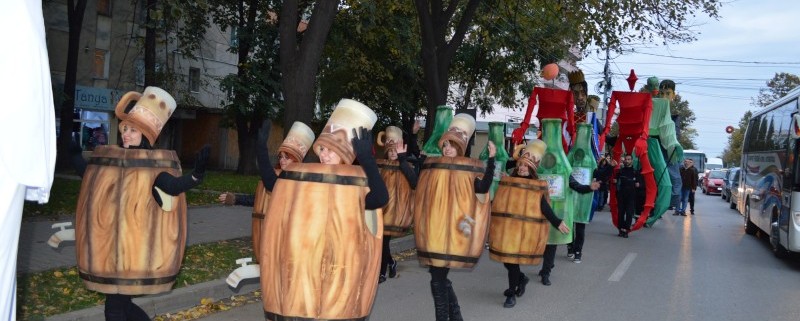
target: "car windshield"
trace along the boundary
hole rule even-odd
[[[724,178],[724,172],[720,171],[711,171],[709,174],[709,178],[714,179],[720,179]]]

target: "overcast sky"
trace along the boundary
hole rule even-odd
[[[740,0],[724,3],[718,20],[702,17],[697,20],[698,39],[691,43],[666,46],[636,47],[637,53],[611,54],[611,66],[613,90],[628,91],[626,79],[632,68],[639,78],[636,89],[644,85],[646,78],[654,75],[662,79],[673,79],[677,84],[677,93],[688,101],[697,118],[693,125],[699,134],[694,143],[710,157],[719,156],[727,144],[727,135],[724,130],[727,125],[736,126],[745,112],[754,109],[751,105],[751,98],[757,96],[759,88],[765,87],[766,82],[780,71],[800,75],[800,0]],[[602,78],[605,55],[592,53],[577,64],[586,74],[590,94],[596,94],[594,87]],[[509,110],[497,110],[496,114],[508,114]]]

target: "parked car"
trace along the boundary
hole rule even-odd
[[[733,182],[733,178],[739,170],[738,166],[733,168],[730,168],[725,174],[725,176],[723,180],[723,189],[721,195],[722,199],[727,201],[730,202],[731,188]]]
[[[704,194],[710,195],[711,194],[719,194],[722,192],[723,180],[725,173],[721,170],[712,170],[707,173],[704,176],[701,183],[701,188]]]
[[[739,203],[739,199],[741,194],[740,187],[740,178],[743,172],[741,168],[737,168],[735,172],[731,175],[729,180],[730,182],[730,187],[728,193],[728,200],[730,203],[730,209],[737,209]]]

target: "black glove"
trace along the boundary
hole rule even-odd
[[[373,157],[372,135],[370,130],[363,127],[359,127],[358,129],[353,129],[353,134],[352,143],[354,152],[357,160],[361,163],[366,159]]]
[[[206,143],[197,154],[196,157],[194,169],[192,173],[193,177],[198,180],[202,180],[204,177],[206,166],[207,165],[210,152],[210,146]]]

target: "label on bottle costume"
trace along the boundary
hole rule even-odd
[[[553,200],[560,200],[565,198],[565,190],[564,192],[565,184],[564,177],[560,175],[554,174],[540,174],[539,177],[541,179],[547,181],[549,189],[548,188],[550,199]]]

